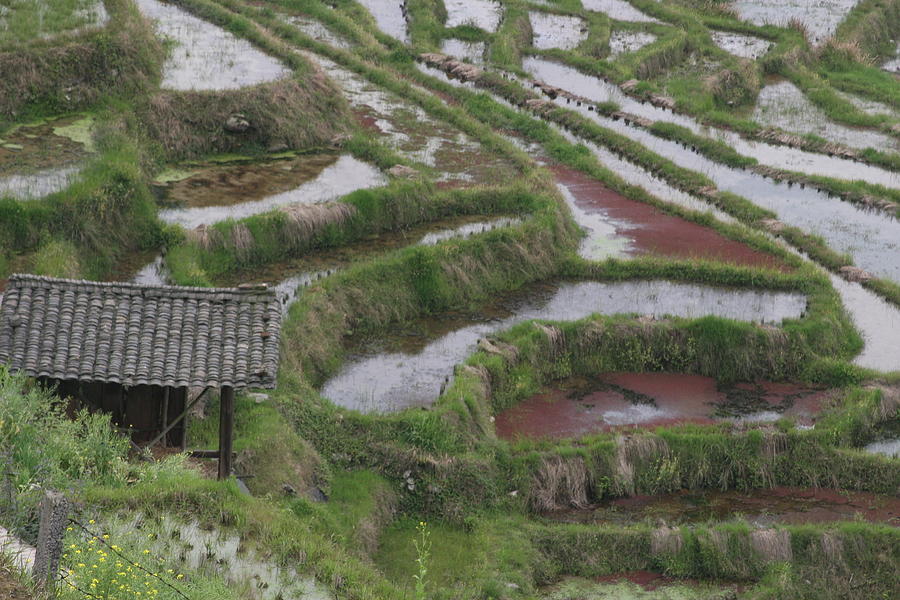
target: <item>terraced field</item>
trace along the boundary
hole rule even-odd
[[[52,19],[26,2],[0,2],[0,291],[13,273],[158,286],[228,287],[265,285],[275,289],[284,312],[277,389],[237,395],[235,477],[217,482],[209,460],[175,452],[137,453],[104,416],[61,411],[49,392],[0,366],[0,524],[27,543],[36,540],[38,491],[57,487],[74,496],[80,518],[137,561],[152,561],[158,598],[587,600],[610,598],[872,599],[900,597],[900,85],[896,72],[900,0],[106,0],[98,2],[56,0]],[[82,579],[80,553],[99,540],[74,526],[67,535],[59,597],[119,599],[117,570]],[[191,410],[187,448],[217,446],[220,400],[214,393]],[[0,572],[17,591],[20,574],[0,543]]]

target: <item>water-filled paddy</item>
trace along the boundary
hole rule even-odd
[[[432,118],[419,106],[364,79],[355,73],[322,56],[304,53],[311,60],[317,62],[340,88],[360,119],[366,123],[372,132],[382,135],[395,151],[406,158],[432,168],[436,181],[454,185],[495,184],[515,176],[517,172],[510,162],[497,154],[487,150],[477,141],[450,125]]]
[[[485,42],[472,42],[455,39],[445,39],[442,43],[441,51],[443,53],[474,64],[480,64],[484,62]]]
[[[446,27],[450,28],[462,25],[470,25],[492,33],[496,31],[502,19],[503,13],[503,8],[501,4],[492,0],[443,0],[447,13]]]
[[[576,221],[588,232],[581,246],[580,254],[590,260],[625,254],[653,254],[683,259],[708,259],[749,266],[787,270],[786,265],[777,258],[725,237],[714,230],[666,213],[646,203],[631,200],[605,186],[600,182],[582,173],[561,165],[554,165],[552,169]]]
[[[359,0],[359,3],[363,6],[371,13],[375,20],[376,24],[381,31],[405,43],[409,43],[408,27],[404,10],[401,0]]]
[[[816,416],[828,401],[830,393],[820,388],[786,383],[759,382],[720,386],[710,377],[668,373],[607,373],[591,377],[575,377],[546,385],[543,391],[496,415],[496,434],[503,439],[513,440],[519,437],[561,439],[623,428],[650,428],[688,423],[709,424],[724,420],[773,421],[786,416],[805,426],[814,424]]]
[[[610,50],[610,57],[615,57],[621,54],[633,52],[655,41],[657,38],[654,34],[643,32],[624,31],[614,31],[610,36],[609,44]]]
[[[235,89],[291,76],[291,70],[278,60],[260,51],[247,41],[190,14],[176,6],[155,0],[135,0],[143,14],[156,22],[158,35],[175,42],[163,68],[162,87],[178,90],[218,90]]]
[[[713,42],[722,49],[730,53],[743,58],[754,59],[758,58],[767,52],[772,44],[770,41],[752,36],[730,32],[716,31],[712,31],[711,35]]]
[[[754,172],[730,168],[696,153],[688,152],[678,143],[659,138],[645,130],[600,116],[584,107],[578,108],[569,107],[581,111],[583,115],[638,142],[682,167],[696,171],[710,178],[719,189],[743,196],[762,208],[774,211],[782,222],[799,227],[808,233],[822,236],[833,250],[850,254],[858,265],[880,276],[900,283],[900,222],[877,212],[872,212],[811,188],[801,189],[797,186],[774,182]],[[566,77],[575,70],[547,61],[530,60],[531,69],[540,69],[540,79],[565,88],[571,81]],[[852,173],[854,178],[861,176],[865,166],[857,165],[851,170],[836,170],[831,172],[832,177]],[[896,175],[890,174],[891,181],[900,181]],[[600,80],[588,78],[595,85]]]
[[[675,579],[651,572],[626,572],[593,579],[567,578],[562,582],[542,589],[539,597],[544,600],[734,600],[737,586],[725,584],[720,585]]]
[[[93,119],[75,116],[15,127],[3,133],[0,142],[0,198],[9,197],[21,200],[29,200],[39,198],[66,188],[82,169],[84,163],[93,150],[92,131]]]
[[[687,128],[698,134],[707,135],[725,142],[741,154],[756,159],[762,164],[808,174],[851,180],[860,180],[900,189],[900,174],[850,160],[824,154],[809,152],[786,146],[746,140],[736,132],[704,126],[691,117],[666,110],[648,103],[643,103],[625,94],[615,85],[582,73],[575,69],[559,63],[534,57],[525,57],[522,66],[537,79],[597,102],[613,101],[624,111],[655,121],[671,122]],[[621,122],[605,120],[604,125],[630,136],[634,129]],[[691,154],[679,146],[679,152],[686,155]],[[573,102],[568,108],[577,108]]]
[[[612,19],[621,21],[642,22],[659,22],[658,20],[640,11],[625,0],[582,0],[582,4],[585,10],[605,13]]]
[[[656,496],[641,496],[617,499],[589,509],[575,509],[547,514],[549,518],[566,522],[601,523],[623,523],[646,520],[662,520],[670,524],[743,519],[753,526],[762,528],[774,525],[792,525],[861,520],[900,527],[900,501],[897,497],[858,492],[782,487],[759,489],[747,492],[733,491],[684,491]]]
[[[571,50],[587,38],[588,34],[586,22],[577,17],[532,11],[529,16],[533,33],[532,43],[535,48],[542,49],[556,49]]]
[[[793,20],[799,21],[808,30],[810,43],[820,44],[832,36],[840,23],[859,0],[736,0],[730,4],[741,19],[757,25],[769,24],[785,27]]]
[[[857,148],[874,148],[884,151],[900,149],[900,141],[888,135],[871,130],[848,127],[831,121],[820,108],[813,104],[799,88],[789,81],[776,81],[762,88],[752,118],[763,125],[777,127],[795,133],[815,135],[828,140]]]
[[[332,248],[320,249],[292,259],[255,268],[250,272],[235,273],[219,282],[222,285],[233,286],[245,283],[267,284],[275,289],[285,309],[296,300],[303,288],[356,262],[385,252],[412,245],[432,245],[455,238],[465,238],[518,223],[518,219],[514,217],[492,217],[477,215],[469,215],[436,220],[397,231],[371,235],[352,243]]]
[[[388,180],[378,169],[351,156],[314,155],[309,157],[302,156],[294,159],[267,163],[260,165],[252,163],[209,167],[192,176],[166,186],[165,199],[180,206],[160,211],[160,219],[170,223],[176,223],[188,228],[215,223],[229,218],[237,219],[295,203],[312,204],[334,199],[357,190],[382,185]]]
[[[442,315],[429,319],[422,319],[374,340],[357,340],[344,366],[321,390],[322,395],[341,406],[368,412],[382,412],[432,404],[453,372],[453,367],[474,350],[479,339],[528,319],[571,320],[582,318],[594,313],[694,317],[712,315],[749,321],[780,323],[783,319],[799,317],[805,309],[806,299],[803,295],[756,290],[727,289],[656,280],[652,281],[553,283],[533,284],[474,310]]]

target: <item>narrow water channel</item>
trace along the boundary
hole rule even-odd
[[[321,394],[341,406],[366,412],[387,412],[415,406],[428,406],[435,400],[452,374],[454,365],[464,360],[475,348],[479,339],[530,319],[575,320],[595,313],[653,315],[659,317],[667,315],[692,318],[710,315],[748,321],[779,323],[786,318],[798,318],[806,308],[806,298],[798,294],[738,289],[726,289],[658,280],[615,282],[567,282],[534,284],[500,298],[476,311],[446,314],[416,321],[413,325],[374,340],[358,340],[340,373],[325,383]]]

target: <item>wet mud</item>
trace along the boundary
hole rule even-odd
[[[719,387],[712,378],[695,375],[664,373],[608,373],[589,378],[577,377],[547,385],[544,390],[496,416],[495,428],[499,438],[513,440],[519,437],[561,439],[620,429],[643,428],[649,429],[686,423],[709,424],[728,419],[755,422],[771,422],[787,416],[804,426],[814,426],[816,416],[831,397],[831,392],[820,388],[786,383],[758,382]]]
[[[747,492],[733,491],[685,491],[657,496],[639,496],[617,499],[589,509],[561,511],[545,515],[550,519],[565,522],[626,524],[644,520],[663,521],[669,524],[687,524],[742,519],[756,527],[765,528],[775,525],[796,525],[861,520],[900,527],[900,498],[863,492],[840,491],[823,488],[814,489],[783,487],[759,489]]]
[[[714,230],[668,214],[648,204],[631,200],[608,188],[599,182],[582,173],[561,165],[554,165],[551,169],[556,176],[559,184],[567,189],[573,201],[573,213],[576,219],[583,227],[592,228],[594,232],[583,243],[581,255],[590,258],[602,258],[602,252],[598,252],[592,247],[598,244],[595,237],[602,237],[604,232],[600,227],[611,224],[617,235],[628,238],[627,254],[652,254],[681,259],[699,259],[717,260],[738,265],[776,269],[784,271],[790,270],[780,259],[723,236]],[[594,225],[592,218],[599,215],[600,226]]]

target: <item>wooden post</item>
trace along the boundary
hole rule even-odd
[[[32,574],[38,585],[46,591],[51,594],[58,572],[62,551],[63,539],[68,522],[69,510],[69,504],[66,498],[60,493],[53,491],[47,491],[40,505],[40,518],[38,538]]]
[[[230,477],[232,470],[232,449],[234,417],[234,388],[226,386],[221,388],[220,395],[220,417],[219,440],[219,462],[218,479],[221,480]]]

